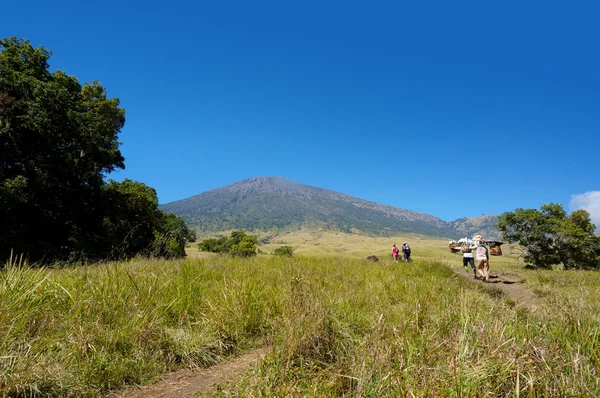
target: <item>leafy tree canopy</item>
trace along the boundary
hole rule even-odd
[[[132,255],[152,244],[157,235],[166,232],[158,226],[161,221],[172,221],[171,217],[161,216],[157,208],[158,204],[154,190],[144,185],[130,181],[106,184],[104,176],[115,170],[125,168],[124,159],[120,151],[118,135],[125,123],[125,110],[120,108],[118,98],[108,98],[105,88],[98,82],[81,85],[76,78],[58,70],[50,72],[48,63],[51,53],[43,47],[35,48],[26,40],[13,37],[0,40],[0,260],[7,257],[11,250],[25,254],[32,260],[94,258],[114,253],[114,246],[119,245],[123,255]]]
[[[524,259],[528,264],[538,268],[550,268],[556,264],[561,264],[565,269],[576,268],[600,268],[600,238],[594,235],[595,226],[591,222],[589,213],[584,210],[577,210],[568,215],[560,204],[551,203],[542,206],[541,210],[520,208],[512,212],[508,212],[499,217],[498,227],[502,233],[504,239],[512,243],[519,243],[525,248]]]
[[[201,251],[220,253],[224,254],[225,253],[238,257],[248,257],[256,255],[258,240],[255,236],[248,235],[242,230],[232,232],[230,237],[212,238],[206,239],[200,242],[198,246]]]
[[[293,255],[293,250],[292,246],[282,246],[277,248],[276,248],[273,253],[274,255],[282,257],[292,257]]]

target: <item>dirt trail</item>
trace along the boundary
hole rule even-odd
[[[140,398],[144,397],[155,398],[164,398],[187,397],[197,396],[202,393],[210,392],[216,385],[232,381],[236,378],[241,376],[246,370],[260,359],[266,355],[266,349],[262,348],[244,354],[206,369],[196,370],[185,369],[163,375],[159,380],[149,385],[143,386],[131,386],[121,390],[111,392],[106,398]]]
[[[472,271],[465,271],[461,266],[451,266],[451,269],[460,276],[470,280],[474,283],[478,283],[488,287],[492,287],[498,289],[518,304],[535,311],[540,308],[540,301],[527,286],[519,282],[503,276],[501,271],[490,271],[490,283],[485,283],[479,280],[474,280]]]
[[[231,382],[238,378],[250,367],[255,364],[258,360],[266,355],[266,349],[262,348],[244,354],[206,369],[196,370],[185,369],[163,375],[158,381],[146,386],[130,386],[118,391],[111,391],[106,398],[140,398],[144,397],[157,398],[194,397],[204,393],[209,393],[219,384]],[[535,311],[540,307],[540,301],[525,285],[502,275],[501,271],[491,272],[489,284],[474,279],[471,271],[467,272],[460,266],[449,266],[455,273],[473,283],[478,283],[484,286],[498,289],[518,304]]]

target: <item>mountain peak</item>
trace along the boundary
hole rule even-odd
[[[221,231],[229,229],[245,229],[296,228],[308,225],[315,227],[345,231],[360,231],[376,234],[387,234],[395,232],[405,232],[420,233],[426,235],[451,237],[484,232],[489,223],[484,220],[462,220],[450,223],[431,215],[379,204],[322,188],[306,185],[278,176],[257,176],[224,187],[211,190],[189,198],[160,206],[163,210],[180,216],[191,226],[203,231]]]
[[[260,176],[256,177],[253,177],[230,185],[223,188],[230,192],[253,192],[257,191],[268,192],[297,192],[306,193],[321,189],[302,184],[288,179],[281,176]]]

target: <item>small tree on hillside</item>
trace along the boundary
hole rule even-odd
[[[256,255],[258,240],[255,236],[247,235],[243,230],[238,231],[232,231],[230,238],[223,237],[218,239],[214,238],[211,238],[201,241],[198,246],[199,250],[208,252],[221,253],[227,253],[237,257],[247,257]]]
[[[551,203],[541,207],[541,211],[534,209],[517,209],[513,212],[508,212],[499,217],[497,225],[502,233],[504,240],[513,243],[518,243],[525,247],[524,260],[529,264],[537,268],[550,268],[555,264],[562,264],[564,269],[579,268],[600,268],[600,238],[594,235],[595,226],[591,222],[589,214],[586,210],[577,210],[568,216],[560,204]]]
[[[224,237],[218,238],[220,239],[214,238],[210,238],[203,240],[198,244],[198,248],[200,251],[216,253],[226,253],[227,251],[225,244],[228,238]]]
[[[256,237],[248,235],[245,235],[239,242],[232,245],[230,249],[230,254],[237,257],[248,257],[255,256],[256,254],[257,245],[258,241]]]
[[[282,246],[275,249],[273,254],[277,256],[284,257],[292,257],[293,255],[293,248],[290,246]]]

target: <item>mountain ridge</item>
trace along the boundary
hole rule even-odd
[[[308,226],[352,232],[363,232],[377,235],[388,234],[393,232],[416,233],[432,236],[454,238],[479,233],[487,237],[495,237],[499,234],[493,224],[496,216],[487,215],[471,218],[463,218],[448,222],[432,215],[370,201],[323,188],[306,185],[278,176],[254,177],[192,196],[188,198],[161,205],[162,210],[179,215],[192,227],[205,232],[214,232],[232,229],[260,230],[294,228]]]

